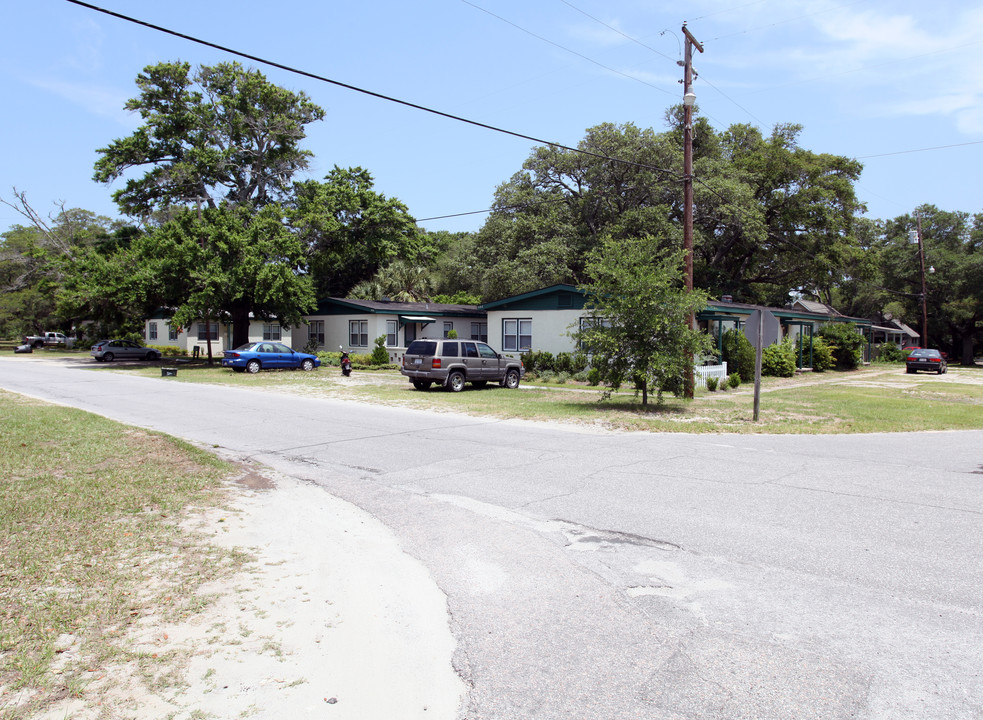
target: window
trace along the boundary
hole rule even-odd
[[[352,320],[349,322],[350,328],[350,346],[355,347],[368,347],[368,324],[367,320]]]
[[[199,323],[197,327],[197,340],[202,341],[213,340],[217,341],[219,337],[218,323]]]
[[[309,342],[314,341],[318,347],[324,346],[325,342],[324,333],[324,321],[311,321],[308,328]]]
[[[149,340],[157,340],[158,337],[157,332],[157,322],[149,322]]]
[[[481,322],[471,322],[471,339],[487,342],[488,338],[487,323]]]
[[[531,350],[532,336],[532,319],[505,319],[503,322],[503,351],[514,351],[524,352]]]
[[[170,324],[168,326],[168,337],[170,341],[174,341],[178,340],[179,335],[181,328]]]
[[[398,325],[396,320],[386,320],[386,346],[390,347],[394,347],[398,344],[397,335]]]
[[[443,337],[445,338],[449,337],[449,333],[453,330],[453,321],[444,321],[443,324]]]
[[[263,329],[263,340],[273,341],[277,341],[281,340],[281,328],[279,324],[264,324]]]
[[[581,317],[579,323],[581,332],[583,332],[595,328],[608,328],[612,327],[610,319],[605,318],[590,316]],[[582,339],[578,344],[578,347],[582,350],[588,350]]]

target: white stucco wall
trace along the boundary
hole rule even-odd
[[[161,347],[176,347],[186,351],[189,355],[193,354],[194,347],[198,345],[202,356],[207,356],[208,344],[206,340],[198,340],[198,322],[194,323],[191,328],[182,328],[176,340],[170,340],[170,323],[165,319],[146,320],[144,330],[145,344]],[[297,326],[287,329],[280,326],[280,342],[296,349],[302,349],[307,337],[305,327],[298,332]],[[218,323],[218,339],[212,340],[211,345],[213,357],[220,355],[231,343],[231,325]],[[264,325],[278,323],[266,323],[262,321],[252,320],[250,324],[248,336],[249,341],[263,341]],[[156,323],[157,339],[150,339],[151,323]],[[294,336],[302,340],[299,347],[294,344]]]
[[[547,351],[553,354],[576,351],[576,342],[569,334],[578,330],[580,318],[586,314],[586,310],[576,309],[567,310],[538,310],[534,311],[488,310],[488,343],[498,351],[504,350],[503,337],[504,319],[532,319],[532,334],[531,351]]]
[[[387,335],[387,321],[395,321],[397,325],[397,344],[388,348],[391,362],[400,363],[405,349],[405,326],[399,326],[399,314],[361,314],[354,313],[343,315],[307,315],[307,321],[324,321],[324,345],[322,349],[328,352],[338,352],[340,348],[349,353],[368,354],[372,352],[375,346],[375,339],[383,335]],[[444,318],[437,316],[435,322],[426,324],[416,323],[417,331],[416,338],[438,338],[444,336],[444,323],[449,321],[462,339],[471,338],[471,322],[484,322],[484,317],[464,317]],[[350,324],[352,320],[365,321],[367,325],[367,345],[354,346],[350,342]],[[307,326],[303,331],[304,343],[307,341]]]

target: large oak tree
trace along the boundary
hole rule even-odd
[[[127,102],[126,108],[139,113],[143,123],[135,132],[100,149],[94,179],[107,184],[126,177],[125,185],[113,195],[123,214],[156,221],[161,226],[151,234],[156,238],[187,231],[190,207],[205,213],[195,216],[200,237],[222,237],[221,243],[234,245],[237,251],[190,258],[184,272],[199,279],[192,296],[180,293],[188,289],[178,276],[168,275],[176,284],[167,291],[176,307],[185,308],[192,304],[210,312],[227,311],[232,315],[234,346],[247,341],[250,314],[273,313],[286,325],[294,318],[282,312],[287,300],[307,296],[310,280],[302,274],[302,260],[293,257],[293,240],[287,232],[275,231],[261,244],[255,223],[263,216],[264,209],[292,195],[295,173],[307,168],[310,152],[300,147],[307,124],[323,117],[324,111],[302,94],[271,84],[260,71],[246,69],[234,62],[200,67],[192,73],[190,64],[177,62],[148,66],[136,79],[141,94]],[[259,263],[272,263],[271,272],[277,274],[284,302],[272,306],[267,297],[254,294],[261,289],[249,284],[234,289],[238,295],[230,306],[228,295],[217,291],[236,278],[242,264],[252,267]],[[219,245],[202,241],[202,250],[215,249]],[[201,224],[218,223],[211,231]],[[224,260],[234,265],[215,266]],[[202,285],[202,275],[211,279]]]

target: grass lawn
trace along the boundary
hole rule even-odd
[[[53,700],[82,696],[87,685],[116,663],[137,663],[145,677],[166,671],[168,658],[128,652],[120,643],[127,630],[144,618],[180,619],[198,610],[206,600],[195,591],[204,583],[230,573],[241,564],[242,556],[208,545],[179,525],[191,507],[222,505],[224,481],[234,469],[202,451],[169,437],[128,427],[82,411],[51,405],[0,391],[0,483],[4,505],[0,518],[0,697],[0,719],[31,718]]]
[[[759,422],[753,422],[753,385],[746,384],[734,389],[712,393],[701,390],[692,402],[666,396],[663,402],[642,406],[635,393],[622,391],[604,399],[598,389],[582,385],[549,385],[526,379],[518,391],[509,391],[494,385],[479,390],[468,386],[462,393],[448,393],[436,387],[427,392],[415,391],[397,371],[357,371],[349,378],[343,378],[336,367],[323,367],[313,373],[278,371],[248,375],[208,366],[181,367],[173,381],[223,384],[424,409],[533,420],[566,422],[615,430],[671,432],[764,433],[860,433],[983,428],[983,368],[950,368],[948,375],[905,374],[903,365],[875,365],[851,372],[806,373],[790,379],[763,378]],[[157,366],[127,371],[159,377]]]

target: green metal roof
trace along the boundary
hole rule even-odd
[[[575,286],[567,284],[560,284],[487,303],[478,306],[483,310],[508,310],[512,311],[523,310],[556,310],[581,309],[585,306],[586,294],[580,289]]]

